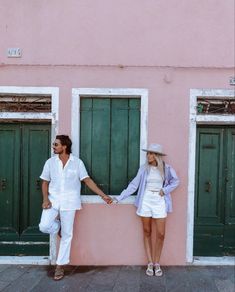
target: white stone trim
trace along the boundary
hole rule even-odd
[[[229,265],[234,266],[235,262],[235,257],[231,256],[232,257],[226,256],[224,257],[194,257],[193,262],[192,264],[196,266],[202,266],[215,265],[213,266],[222,265]]]
[[[86,96],[93,96],[102,97],[106,96],[108,97],[131,98],[135,98],[137,97],[141,99],[141,104],[140,139],[140,165],[145,162],[145,153],[141,149],[147,147],[148,123],[148,89],[124,88],[72,88],[71,123],[71,135],[73,143],[73,153],[77,156],[79,156],[80,119],[79,115],[80,107],[80,98]],[[82,203],[101,203],[99,196],[82,196]],[[124,203],[133,203],[134,198],[129,198],[129,200],[125,200]]]
[[[196,119],[197,124],[210,124],[214,125],[223,124],[231,124],[235,123],[235,115],[202,115],[198,115],[197,114]]]
[[[26,112],[0,112],[0,119],[18,120],[29,120],[27,119],[34,120],[42,119],[45,120],[50,120],[54,119],[52,113],[42,113],[34,112],[36,113]]]
[[[7,244],[12,245],[16,244],[21,245],[48,245],[48,243],[46,242],[38,242],[30,241],[26,242],[18,241],[14,241],[10,242],[6,241],[0,241],[0,244]]]
[[[104,204],[104,201],[98,196],[93,195],[91,199],[91,196],[87,195],[86,195],[82,195],[81,198],[82,203],[91,203],[100,204]],[[118,203],[119,204],[134,204],[135,200],[135,196],[132,196],[125,199],[125,200]],[[117,196],[112,196],[112,198],[114,198]]]
[[[193,257],[193,246],[194,224],[194,208],[195,186],[196,152],[196,138],[197,124],[206,124],[210,125],[223,124],[227,125],[231,124],[235,124],[235,115],[206,115],[198,114],[196,109],[197,105],[197,97],[230,98],[234,98],[234,90],[224,89],[190,89],[190,109],[189,132],[189,153],[188,176],[188,196],[187,219],[187,230],[186,253],[186,262],[189,264],[198,264],[205,262],[208,264],[213,264],[215,258],[205,257]],[[224,263],[223,257],[217,257],[217,263],[225,264]],[[226,259],[230,259],[233,257],[226,257]]]
[[[24,265],[49,265],[50,263],[50,259],[49,257],[33,256],[0,256],[0,265],[3,264],[7,265],[5,264]]]
[[[39,119],[46,119],[51,120],[52,127],[51,128],[51,141],[54,141],[55,137],[58,132],[59,105],[59,88],[55,87],[25,87],[5,86],[0,86],[0,98],[2,94],[18,94],[27,96],[28,95],[39,95],[37,96],[43,95],[47,95],[52,98],[51,99],[51,104],[52,108],[51,113],[43,113],[21,112],[13,113],[15,112],[0,112],[0,120],[3,119],[10,119],[8,120],[15,119],[21,119],[25,120],[30,119],[34,120]]]
[[[4,86],[0,86],[0,97],[4,94],[16,94],[28,96],[33,95],[46,95],[51,97],[51,113],[43,113],[21,112],[16,113],[12,112],[0,112],[0,120],[14,120],[51,120],[51,142],[53,142],[58,131],[59,107],[59,87],[26,87]],[[53,264],[55,263],[56,255],[56,236],[50,236],[50,257],[36,257],[32,256],[22,257],[0,256],[0,263],[11,264],[13,261],[20,264],[49,264],[50,262]]]

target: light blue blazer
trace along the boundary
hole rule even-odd
[[[128,197],[138,190],[135,202],[135,206],[137,207],[137,211],[140,211],[142,203],[146,185],[146,181],[148,174],[148,166],[145,164],[140,167],[136,176],[129,184],[127,188],[123,190],[121,194],[116,198],[118,202]],[[164,163],[164,170],[165,178],[164,180],[162,189],[165,195],[164,196],[166,204],[166,209],[167,213],[172,212],[172,203],[171,194],[170,194],[179,184],[179,180],[174,169],[169,165]]]

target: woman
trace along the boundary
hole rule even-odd
[[[148,148],[142,150],[147,152],[147,160],[146,164],[140,167],[136,176],[129,184],[127,188],[115,199],[118,202],[126,198],[132,194],[138,189],[135,205],[137,208],[137,215],[141,217],[144,235],[144,244],[148,262],[146,273],[149,276],[162,276],[163,273],[159,264],[165,235],[165,225],[167,214],[168,212],[172,212],[172,204],[170,192],[174,190],[179,184],[179,180],[173,168],[164,162],[162,158],[165,154],[163,153],[162,146],[158,144],[150,144]],[[151,249],[151,243],[152,227],[156,232],[156,244]]]

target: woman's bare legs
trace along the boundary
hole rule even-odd
[[[145,250],[147,257],[149,263],[153,263],[152,252],[151,236],[152,230],[152,218],[150,217],[141,217],[142,224],[143,228],[144,238],[144,244]]]
[[[156,243],[153,249],[153,255],[154,263],[159,263],[163,246],[165,235],[165,226],[166,218],[161,218],[157,219],[152,219],[154,220],[154,224],[153,225],[155,229],[156,227]]]

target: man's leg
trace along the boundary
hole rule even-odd
[[[61,238],[60,242],[59,251],[56,263],[58,267],[59,266],[65,265],[69,263],[70,259],[70,255],[71,243],[73,235],[73,227],[76,210],[71,210],[73,211],[60,211],[61,231]]]
[[[49,209],[43,209],[39,226],[40,231],[44,233],[53,234],[57,233],[59,231],[60,227],[60,222],[57,218],[58,214],[58,210],[54,209],[55,208],[51,208]]]

